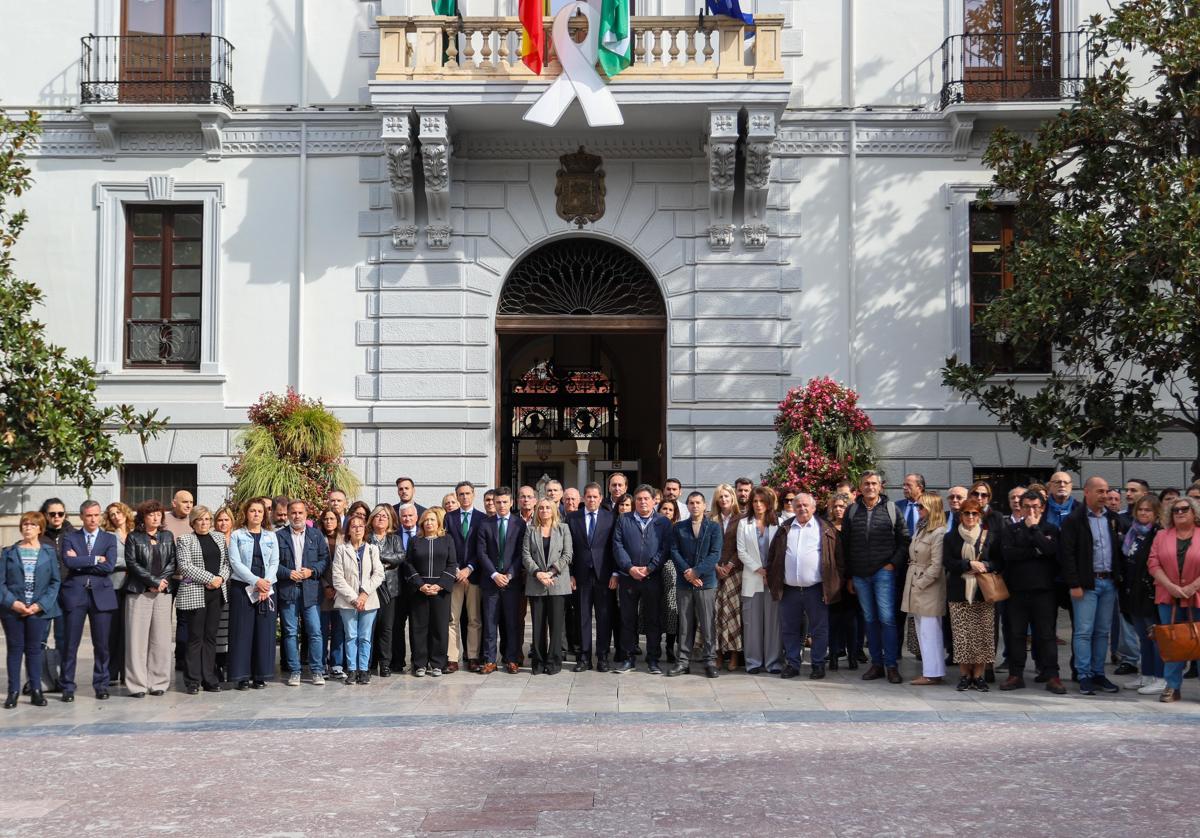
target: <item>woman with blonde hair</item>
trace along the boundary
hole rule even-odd
[[[970,497],[960,506],[957,526],[946,536],[943,548],[943,564],[946,576],[947,595],[953,645],[961,674],[957,689],[963,691],[970,689],[985,692],[989,690],[983,670],[995,660],[994,605],[984,600],[975,578],[978,574],[997,570],[999,551],[995,544],[995,533],[983,524],[984,506],[974,497]]]
[[[439,677],[447,669],[450,619],[450,593],[456,581],[457,553],[453,540],[447,535],[442,523],[444,512],[440,507],[427,509],[420,516],[417,523],[418,536],[411,538],[403,559],[401,572],[407,582],[410,642],[413,675]]]
[[[1200,542],[1196,532],[1200,525],[1200,501],[1189,496],[1178,498],[1164,508],[1164,517],[1170,516],[1166,527],[1155,536],[1147,563],[1147,569],[1156,584],[1155,600],[1159,613],[1159,624],[1166,625],[1178,622],[1191,622],[1200,618]],[[1168,703],[1179,701],[1186,663],[1173,661],[1164,663],[1164,679],[1166,683],[1159,700]]]
[[[925,493],[918,498],[918,524],[909,546],[909,560],[900,609],[914,618],[922,665],[922,675],[910,681],[914,685],[942,684],[945,673],[945,655],[942,637],[941,618],[946,612],[946,582],[943,560],[943,545],[946,534],[946,517],[940,495]]]
[[[531,603],[534,646],[531,657],[531,674],[554,675],[561,671],[562,651],[565,634],[565,600],[571,593],[570,567],[573,554],[573,543],[568,527],[559,520],[557,503],[543,497],[535,504],[532,520],[527,528],[522,548],[522,561],[526,572],[525,593]]]
[[[394,669],[403,672],[403,620],[399,628],[399,649],[394,648],[397,616],[402,615],[407,619],[407,602],[403,600],[401,565],[405,551],[398,531],[399,523],[396,512],[391,504],[383,503],[372,508],[368,521],[366,540],[378,548],[385,575],[384,584],[376,591],[381,605],[375,618],[373,652],[380,678],[389,677]]]
[[[223,537],[212,530],[213,517],[211,511],[203,505],[195,505],[188,516],[193,532],[182,535],[176,541],[177,566],[182,579],[176,601],[178,619],[187,626],[187,645],[184,670],[186,692],[195,696],[202,688],[207,692],[220,692],[216,671],[216,651],[219,622],[228,598],[227,582],[231,573],[227,546]]]
[[[360,515],[350,515],[346,523],[346,540],[339,544],[332,562],[332,579],[336,594],[335,605],[341,617],[344,631],[344,655],[348,671],[345,684],[368,684],[370,680],[370,663],[372,643],[372,631],[379,605],[377,590],[384,582],[384,569],[377,546],[366,541],[366,519]]]
[[[717,566],[718,586],[716,597],[715,628],[718,651],[718,667],[727,654],[727,670],[733,672],[737,667],[743,646],[741,610],[742,568],[737,549],[737,531],[741,515],[734,487],[727,483],[721,483],[713,491],[709,518],[721,526],[724,538],[720,561]]]
[[[124,682],[125,642],[125,611],[127,568],[125,558],[126,546],[128,535],[133,532],[135,525],[135,511],[125,503],[117,501],[109,504],[105,509],[102,519],[102,528],[114,534],[118,542],[117,558],[111,578],[118,603],[117,611],[112,612],[109,637],[109,659],[110,683]]]

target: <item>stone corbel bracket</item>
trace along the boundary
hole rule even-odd
[[[733,218],[738,132],[737,125],[738,111],[733,108],[711,108],[708,115],[707,150],[709,173],[709,222],[708,233],[710,249],[714,251],[727,251],[731,248],[734,230]]]
[[[751,109],[747,115],[747,129],[745,151],[745,179],[743,197],[743,243],[746,248],[756,250],[765,248],[768,235],[767,212],[768,192],[773,160],[773,150],[776,137],[776,119],[773,111]]]
[[[961,117],[957,112],[950,115],[951,142],[954,159],[961,161],[968,159],[974,126],[974,119]]]
[[[398,249],[411,250],[415,248],[417,231],[415,220],[412,129],[409,113],[386,113],[383,118],[381,131],[389,180],[393,213],[393,224],[391,228],[393,246]]]
[[[432,249],[448,249],[451,241],[450,210],[450,160],[451,152],[447,108],[420,108],[417,112],[421,158],[428,215],[426,230],[427,246]]]

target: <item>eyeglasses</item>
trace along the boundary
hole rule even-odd
[[[986,498],[990,497],[990,493],[982,491],[973,491],[969,494],[973,497],[979,497]]]
[[[1189,506],[1181,506],[1177,507],[1173,507],[1172,510],[1173,514],[1179,515],[1180,514],[1186,514],[1192,511],[1192,508]]]
[[[62,511],[57,512],[47,512],[45,517],[65,517],[66,512]]]
[[[965,511],[960,513],[961,517],[978,517],[980,513],[972,511]]]

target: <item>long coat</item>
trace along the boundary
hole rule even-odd
[[[909,546],[909,560],[901,603],[901,610],[914,616],[923,617],[939,617],[946,614],[946,580],[943,561],[943,546],[947,528],[943,526],[933,530],[921,529],[913,536]]]
[[[525,594],[530,597],[567,595],[571,593],[570,569],[573,553],[573,541],[567,524],[559,523],[550,532],[550,556],[545,555],[540,527],[533,525],[527,527],[522,548],[522,562],[526,572],[525,585]],[[558,572],[551,586],[545,587],[536,577],[536,572]]]

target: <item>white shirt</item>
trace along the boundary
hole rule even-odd
[[[298,534],[296,530],[289,527],[289,532],[293,543],[294,561],[294,569],[298,571],[302,570],[302,560],[305,536],[305,530],[302,529]]]
[[[791,586],[808,587],[821,582],[820,561],[820,530],[816,518],[812,518],[805,524],[793,523],[788,532],[787,545],[785,556],[785,583]]]

